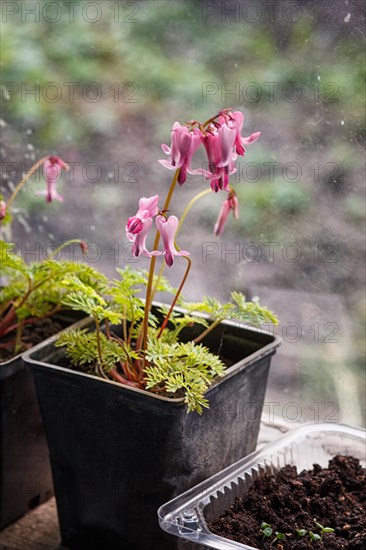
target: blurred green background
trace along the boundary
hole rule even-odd
[[[41,177],[35,178],[25,188],[14,206],[18,216],[10,235],[23,255],[32,259],[49,243],[80,237],[92,244],[89,261],[110,274],[127,261],[146,267],[144,260],[132,261],[123,231],[127,218],[135,212],[139,196],[166,193],[172,174],[157,163],[163,156],[159,144],[170,142],[170,131],[173,121],[206,120],[223,108],[232,107],[245,113],[244,135],[260,130],[263,136],[247,149],[231,182],[241,201],[240,221],[230,221],[222,238],[213,238],[212,231],[224,194],[212,195],[195,206],[181,235],[181,247],[190,249],[195,266],[184,295],[191,300],[208,293],[224,299],[233,287],[260,298],[282,319],[278,332],[285,340],[271,372],[267,401],[286,422],[329,420],[363,424],[365,396],[364,341],[364,101],[364,8],[362,0],[299,2],[152,0],[127,2],[106,0],[97,2],[2,2],[2,30],[2,193],[7,197],[23,172],[40,156],[56,153],[73,166],[58,187],[66,202],[48,205],[33,193],[45,185]],[[179,215],[190,198],[209,185],[196,175],[177,191],[171,211]],[[182,271],[178,263],[170,274],[177,283]],[[197,154],[196,168],[205,162],[204,155]]]

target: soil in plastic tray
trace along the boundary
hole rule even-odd
[[[295,466],[285,466],[275,475],[264,474],[257,478],[244,499],[236,499],[235,503],[219,518],[215,520],[209,525],[209,530],[218,535],[262,550],[330,549],[364,550],[366,546],[366,469],[361,467],[357,458],[336,455],[329,463],[328,468],[322,468],[318,465],[314,465],[312,470],[305,470],[298,474]],[[323,532],[316,522],[325,528],[334,529],[334,532]],[[320,536],[322,540],[314,540],[310,533]]]
[[[62,325],[50,319],[40,319],[35,323],[24,327],[22,339],[23,344],[22,352],[52,336],[63,329]],[[1,339],[1,344],[3,345],[9,342],[9,347],[0,347],[0,363],[10,360],[15,356],[14,351],[14,345],[12,345],[14,341],[14,332],[8,338],[6,337]]]

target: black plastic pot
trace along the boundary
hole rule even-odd
[[[23,360],[22,355],[18,355],[7,362],[0,363],[0,530],[39,504],[51,497],[53,493],[53,486],[49,460],[49,453],[37,400],[33,376]],[[59,314],[55,320],[65,327],[77,321],[81,316],[71,313]]]
[[[171,550],[179,545],[158,528],[157,510],[163,503],[251,452],[255,450],[271,357],[280,343],[272,335],[227,322],[221,324],[204,343],[212,350],[231,360],[235,364],[206,392],[211,406],[201,416],[196,413],[187,414],[183,399],[170,399],[101,379],[60,366],[65,363],[64,351],[53,346],[52,342],[37,346],[25,354],[25,360],[34,372],[38,396],[49,445],[52,469],[63,545],[71,548],[141,550]]]

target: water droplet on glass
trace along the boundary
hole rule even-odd
[[[48,220],[48,216],[47,215],[43,215],[42,217],[42,221],[47,222]]]
[[[27,143],[27,149],[31,151],[35,150],[34,149],[34,146],[33,145],[29,143],[28,145]]]
[[[342,120],[341,123],[342,126],[344,126],[344,120]]]
[[[93,225],[91,225],[90,228],[91,231],[95,231],[96,227]]]
[[[347,24],[349,22],[351,18],[351,14],[349,13],[348,13],[345,18],[344,20]]]
[[[31,135],[32,133],[32,129],[27,129],[26,133],[28,134],[26,135]]]
[[[17,220],[24,228],[27,233],[29,233],[31,232],[31,228],[23,216],[24,215],[18,214],[17,219]]]

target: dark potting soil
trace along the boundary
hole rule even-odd
[[[60,323],[56,322],[51,319],[40,319],[34,324],[24,326],[22,341],[24,345],[22,351],[23,351],[37,344],[59,332],[63,327]],[[9,348],[0,348],[0,363],[10,360],[15,356],[14,352],[14,348],[13,346]],[[8,341],[14,339],[14,333],[8,339]],[[6,343],[7,339],[3,338],[1,343]]]
[[[275,475],[264,474],[255,480],[246,497],[239,499],[219,518],[215,520],[209,525],[209,530],[218,535],[260,549],[295,550],[299,549],[362,550],[366,549],[366,469],[361,467],[357,458],[336,455],[329,463],[328,468],[322,468],[318,465],[314,465],[312,470],[305,470],[298,474],[295,466],[285,466]],[[324,533],[321,541],[312,541],[308,531],[321,535],[321,529],[315,525],[315,521],[324,527],[333,528],[335,533]],[[263,522],[267,523],[273,531],[272,536],[264,537],[261,528]],[[275,540],[276,532],[284,534],[287,540]],[[302,528],[308,532],[301,537],[295,533]]]

